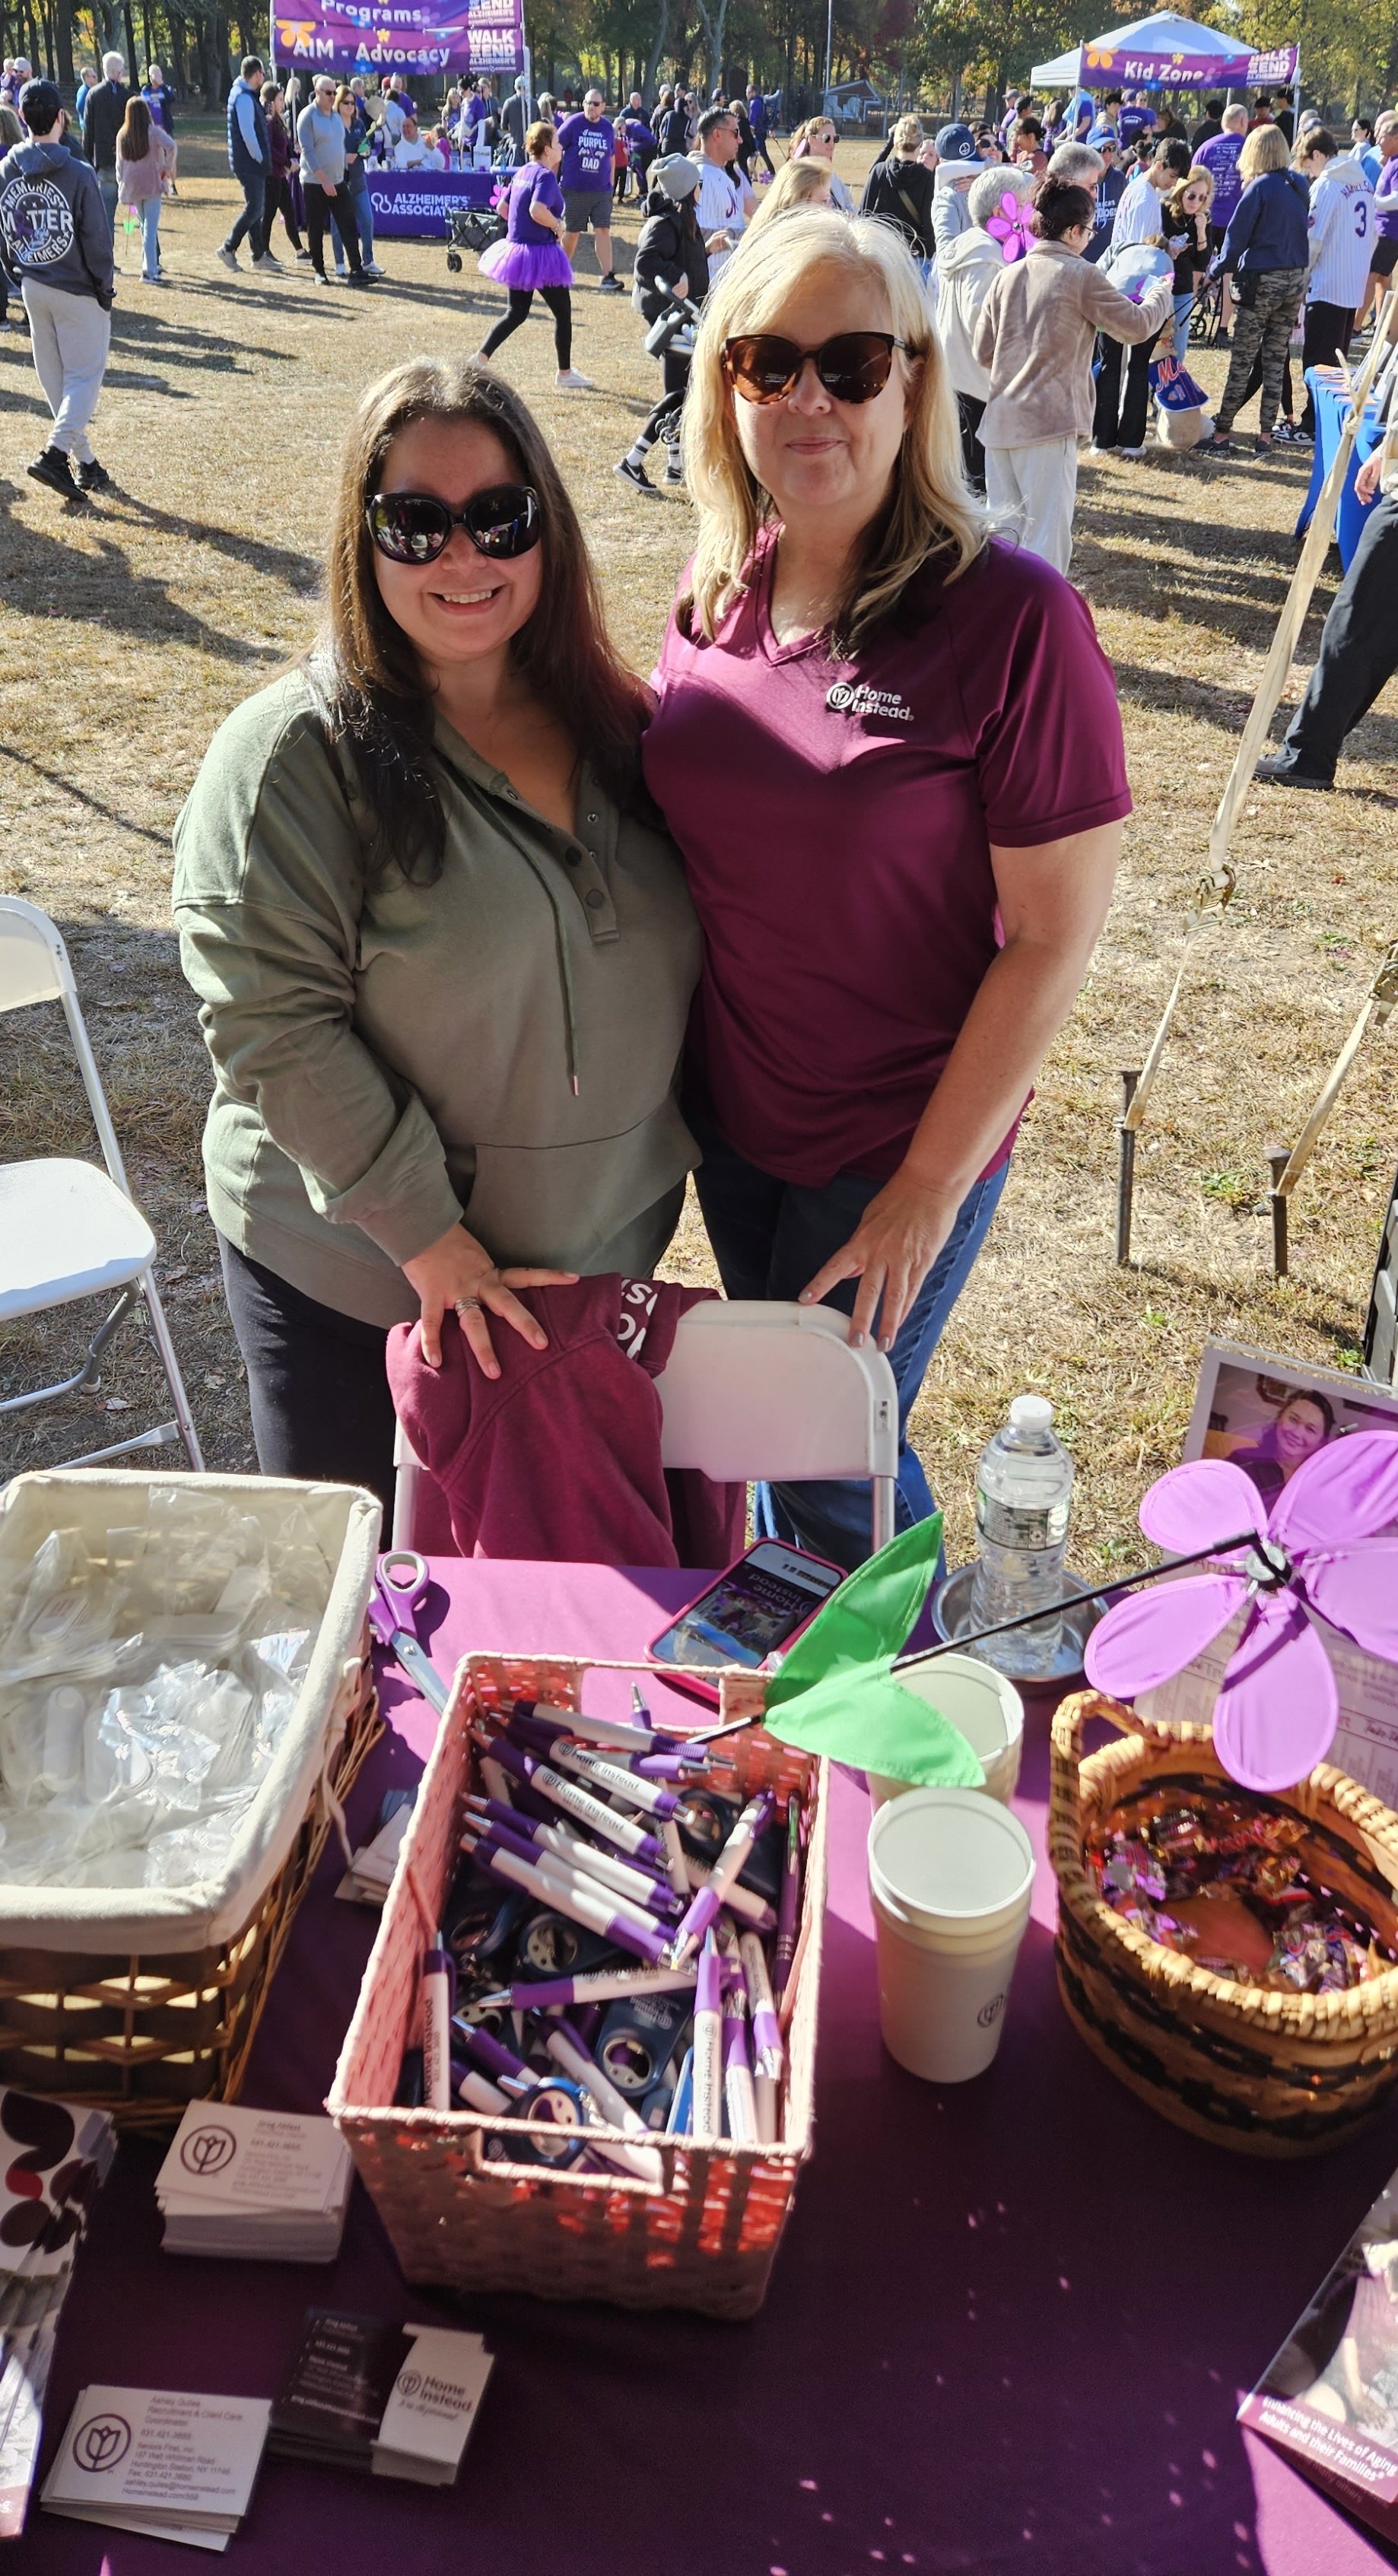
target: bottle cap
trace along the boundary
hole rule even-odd
[[[1024,1432],[1046,1431],[1051,1427],[1054,1417],[1054,1407],[1047,1398],[1032,1394],[1025,1394],[1013,1400],[1009,1409],[1009,1421],[1015,1429]]]

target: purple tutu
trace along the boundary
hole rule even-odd
[[[573,278],[570,262],[560,243],[554,242],[538,247],[502,238],[494,243],[479,258],[479,271],[512,291],[572,286]]]

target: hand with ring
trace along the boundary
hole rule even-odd
[[[536,1350],[547,1348],[547,1337],[539,1323],[513,1292],[522,1288],[574,1283],[579,1274],[541,1267],[514,1266],[502,1269],[461,1222],[401,1267],[419,1298],[422,1355],[429,1368],[441,1366],[441,1323],[444,1312],[455,1310],[464,1340],[488,1379],[498,1379],[500,1372],[487,1323],[487,1312],[513,1328]]]

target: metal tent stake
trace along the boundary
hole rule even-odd
[[[1267,1158],[1272,1173],[1272,1186],[1269,1195],[1272,1219],[1274,1274],[1278,1280],[1287,1277],[1289,1268],[1288,1199],[1281,1186],[1290,1158],[1290,1149],[1281,1146],[1268,1149]]]
[[[1117,1123],[1119,1160],[1118,1165],[1116,1260],[1118,1266],[1125,1266],[1130,1258],[1133,1213],[1136,1130],[1126,1122],[1140,1077],[1139,1070],[1123,1069],[1120,1074],[1121,1102]]]

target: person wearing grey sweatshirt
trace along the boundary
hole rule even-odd
[[[63,142],[66,113],[55,85],[34,79],[20,92],[19,111],[32,139],[13,148],[0,163],[0,257],[20,286],[29,322],[34,366],[54,421],[49,443],[26,470],[33,478],[78,504],[111,481],[95,457],[88,432],[107,364],[114,285],[113,240],[95,170]]]

